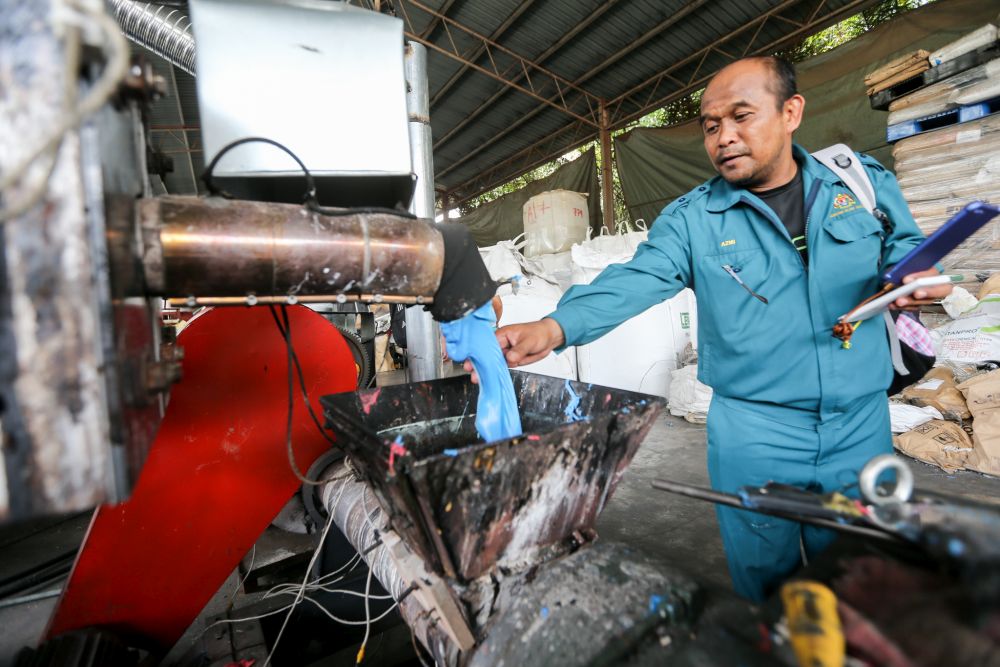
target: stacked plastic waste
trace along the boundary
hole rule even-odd
[[[895,169],[902,191],[919,226],[929,235],[971,200],[1000,202],[1000,48],[995,25],[987,25],[929,55],[927,69],[906,80],[875,93],[871,98],[873,108],[888,108],[888,140],[896,142],[893,149]],[[947,270],[969,275],[1000,270],[1000,229],[995,221],[977,232],[948,256],[944,263]]]

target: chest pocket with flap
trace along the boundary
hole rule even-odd
[[[826,252],[820,252],[825,263],[832,263],[842,271],[863,274],[878,270],[881,258],[883,226],[869,211],[859,210],[850,214],[828,219],[823,223],[824,231],[834,239],[833,243],[824,244]]]

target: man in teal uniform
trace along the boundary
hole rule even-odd
[[[837,318],[880,288],[879,275],[922,240],[893,175],[871,158],[860,156],[877,193],[878,206],[894,223],[890,234],[836,176],[791,140],[802,118],[805,101],[796,91],[794,68],[778,58],[751,58],[727,66],[711,81],[702,98],[701,119],[706,151],[719,175],[666,206],[630,263],[610,266],[589,285],[570,288],[552,314],[538,322],[500,328],[496,334],[511,367],[531,363],[557,348],[588,343],[637,314],[689,287],[696,291],[699,323],[699,380],[715,389],[708,420],[708,466],[713,488],[727,493],[773,480],[823,492],[848,488],[857,481],[857,472],[871,457],[892,451],[886,391],[893,375],[886,329],[880,317],[860,325],[848,350],[830,332]],[[717,514],[736,591],[758,601],[799,565],[801,544],[809,556],[829,544],[830,532],[771,517],[723,507]],[[895,305],[912,306],[947,295],[949,286],[918,291]]]

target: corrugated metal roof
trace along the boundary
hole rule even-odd
[[[538,64],[599,98],[621,101],[610,106],[612,125],[620,125],[673,94],[684,92],[735,58],[767,46],[769,52],[821,29],[875,3],[861,0],[607,0],[527,0],[532,6],[495,41],[528,59],[540,58]],[[456,61],[440,53],[431,53],[429,74],[432,100],[431,119],[435,142],[436,185],[462,199],[516,175],[535,165],[544,156],[534,153],[518,158],[531,146],[557,132],[570,130],[578,121],[510,87],[484,109],[483,103],[504,86],[486,75],[470,69],[442,95],[437,92],[457,69]],[[506,1],[475,0],[453,8],[448,16],[489,36],[520,3]],[[586,26],[551,54],[545,49],[585,22]],[[555,155],[581,140],[578,132],[573,139],[553,149]],[[432,43],[446,48],[446,35],[436,35]],[[671,67],[670,77],[650,81]],[[485,55],[475,61],[484,67],[490,64]],[[635,88],[634,96],[619,99]],[[408,5],[410,0],[397,0],[397,4]],[[506,169],[493,169],[506,162]],[[494,170],[486,179],[483,171]]]
[[[427,43],[436,186],[459,200],[471,197],[597,136],[598,129],[462,62],[456,56],[488,70],[495,68],[502,78],[527,88],[545,86],[546,75],[532,64],[556,75],[580,88],[588,94],[557,96],[552,86],[538,93],[577,114],[590,117],[597,99],[607,100],[611,126],[620,126],[672,98],[699,88],[707,77],[738,56],[775,50],[874,4],[878,0],[383,0],[382,5],[405,19],[411,38]],[[152,55],[157,71],[174,70],[177,92],[154,104],[152,144],[174,157],[174,172],[164,181],[168,191],[193,192],[203,165],[199,132],[195,129],[199,125],[193,78]],[[469,30],[503,48],[485,47],[483,41]],[[530,63],[525,65],[503,51],[507,49]]]

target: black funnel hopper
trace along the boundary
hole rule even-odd
[[[329,426],[388,512],[396,532],[437,573],[467,582],[489,571],[497,564],[529,564],[545,548],[592,535],[592,526],[665,402],[662,398],[540,375],[514,371],[512,375],[525,435],[491,443],[481,442],[474,427],[478,388],[467,376],[325,396],[321,400]]]

